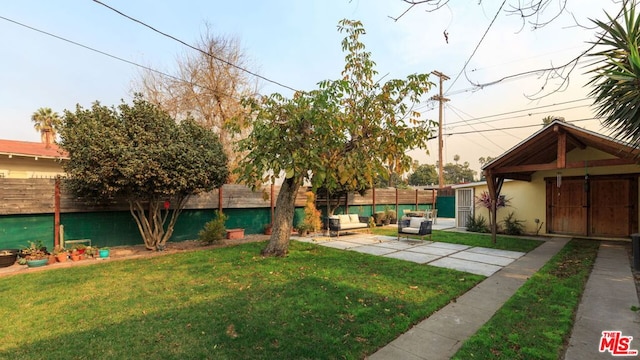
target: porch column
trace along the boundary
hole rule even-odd
[[[504,181],[504,177],[499,177],[494,174],[490,171],[485,171],[485,176],[487,180],[487,185],[490,197],[490,209],[491,223],[492,221],[491,232],[492,242],[496,244],[497,230],[497,201],[500,195],[501,188]]]

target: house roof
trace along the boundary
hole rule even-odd
[[[585,167],[623,165],[640,163],[640,150],[630,144],[616,140],[610,137],[590,131],[562,121],[555,120],[495,159],[481,167],[485,174],[490,173],[505,179],[513,179],[530,181],[532,174],[537,171]],[[583,148],[591,147],[611,155],[612,159],[608,159],[574,162],[567,162],[566,154],[577,148]]]
[[[47,148],[45,144],[40,142],[32,142],[0,139],[0,155],[49,158],[54,158],[69,159],[68,153],[67,153],[55,144],[52,144]]]

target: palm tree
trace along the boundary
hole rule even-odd
[[[606,46],[609,48],[591,55],[593,56],[604,57],[600,66],[590,71],[595,74],[588,84],[593,85],[594,89],[590,92],[590,96],[595,96],[594,104],[597,109],[596,115],[601,118],[602,124],[612,130],[613,136],[620,140],[628,142],[637,149],[640,145],[640,20],[636,18],[634,1],[624,1],[623,15],[624,24],[608,15],[609,23],[598,20],[594,21],[604,32],[599,44]]]
[[[55,138],[55,137],[62,122],[60,116],[50,108],[40,108],[35,112],[34,112],[31,118],[34,123],[35,130],[41,132],[41,141],[46,144],[47,147],[49,147]]]

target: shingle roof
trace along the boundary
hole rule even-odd
[[[32,142],[12,140],[6,140],[0,139],[0,154],[35,157],[69,159],[68,153],[67,153],[55,144],[51,144],[49,148],[46,147],[44,143],[38,142]]]

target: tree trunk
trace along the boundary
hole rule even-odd
[[[295,202],[297,194],[301,181],[294,178],[289,178],[284,181],[281,187],[277,200],[275,208],[275,216],[270,240],[266,247],[262,251],[262,255],[267,256],[286,256],[288,249],[293,223],[295,207]]]

